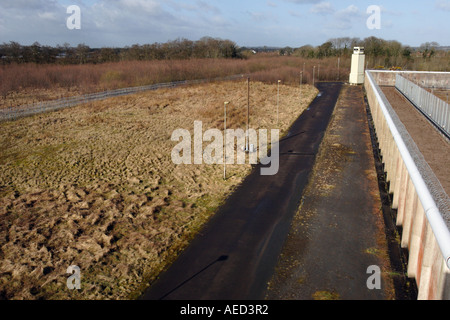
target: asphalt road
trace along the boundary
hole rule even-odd
[[[199,234],[168,270],[162,274],[158,280],[149,287],[140,299],[147,300],[257,300],[264,299],[267,284],[273,273],[284,242],[289,232],[291,221],[299,206],[303,191],[306,186],[316,158],[317,153],[337,101],[342,85],[341,83],[318,83],[317,87],[321,93],[311,104],[309,108],[296,120],[286,137],[280,141],[280,168],[275,176],[262,176],[258,165],[229,198]]]

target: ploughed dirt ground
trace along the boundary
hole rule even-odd
[[[449,141],[445,139],[419,111],[394,87],[381,87],[384,93],[395,111],[413,139],[420,151],[440,182],[447,194],[450,194],[450,174],[448,162],[450,155],[450,145]]]
[[[203,130],[223,127],[223,103],[228,100],[228,127],[246,129],[247,86],[246,81],[215,83],[154,91],[96,102],[60,111],[17,120],[13,122],[0,123],[0,299],[128,299],[138,297],[150,281],[172,262],[224,200],[251,170],[250,165],[227,165],[228,180],[223,181],[223,165],[175,165],[171,159],[171,152],[178,142],[170,141],[174,129],[187,129],[193,134],[194,120],[203,121]],[[251,114],[250,127],[254,129],[271,129],[276,127],[277,86],[254,82],[251,86]],[[317,90],[310,86],[303,86],[301,102],[298,87],[280,86],[279,121],[282,135],[315,97]],[[72,265],[80,266],[82,290],[69,290],[66,285],[68,275],[65,270]]]

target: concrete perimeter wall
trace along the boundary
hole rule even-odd
[[[418,295],[418,300],[450,300],[450,253],[448,249],[450,242],[449,222],[444,219],[444,213],[437,206],[433,206],[434,201],[414,162],[414,156],[410,156],[417,150],[410,151],[411,147],[410,142],[403,143],[409,135],[396,115],[389,102],[378,85],[394,85],[397,72],[386,72],[366,71],[365,88],[377,135],[380,151],[382,155],[390,187],[390,193],[393,193],[393,208],[397,210],[397,225],[402,227],[401,245],[408,250],[409,255],[408,268],[408,276],[415,279],[419,290]]]
[[[396,79],[396,75],[398,74],[424,88],[445,89],[450,89],[450,72],[439,72],[417,71],[387,71],[381,70],[377,71],[371,70],[371,74],[376,83],[380,86],[395,86]]]

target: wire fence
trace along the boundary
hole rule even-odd
[[[83,95],[36,103],[19,106],[0,109],[0,122],[5,121],[12,121],[20,118],[67,108],[95,101],[102,100],[109,98],[123,96],[137,93],[165,88],[173,88],[185,85],[190,85],[218,81],[230,81],[244,78],[243,74],[211,79],[190,80],[178,81],[166,83],[143,86],[125,88]]]
[[[450,111],[449,104],[421,87],[398,74],[396,77],[396,82],[395,87],[409,100],[436,126],[450,139]]]

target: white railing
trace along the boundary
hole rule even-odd
[[[397,74],[396,79],[395,87],[436,126],[448,137],[450,138],[450,111],[449,104],[439,98],[416,84]]]
[[[450,260],[449,199],[439,182],[429,166],[426,162],[412,139],[373,77],[370,71],[366,71],[366,84],[365,84],[367,96],[378,138],[379,145],[385,166],[390,192],[394,194],[392,207],[397,210],[397,225],[402,227],[401,246],[409,250],[408,271],[408,276],[416,279],[419,288],[418,299],[450,299],[450,284],[447,280],[450,276]]]

